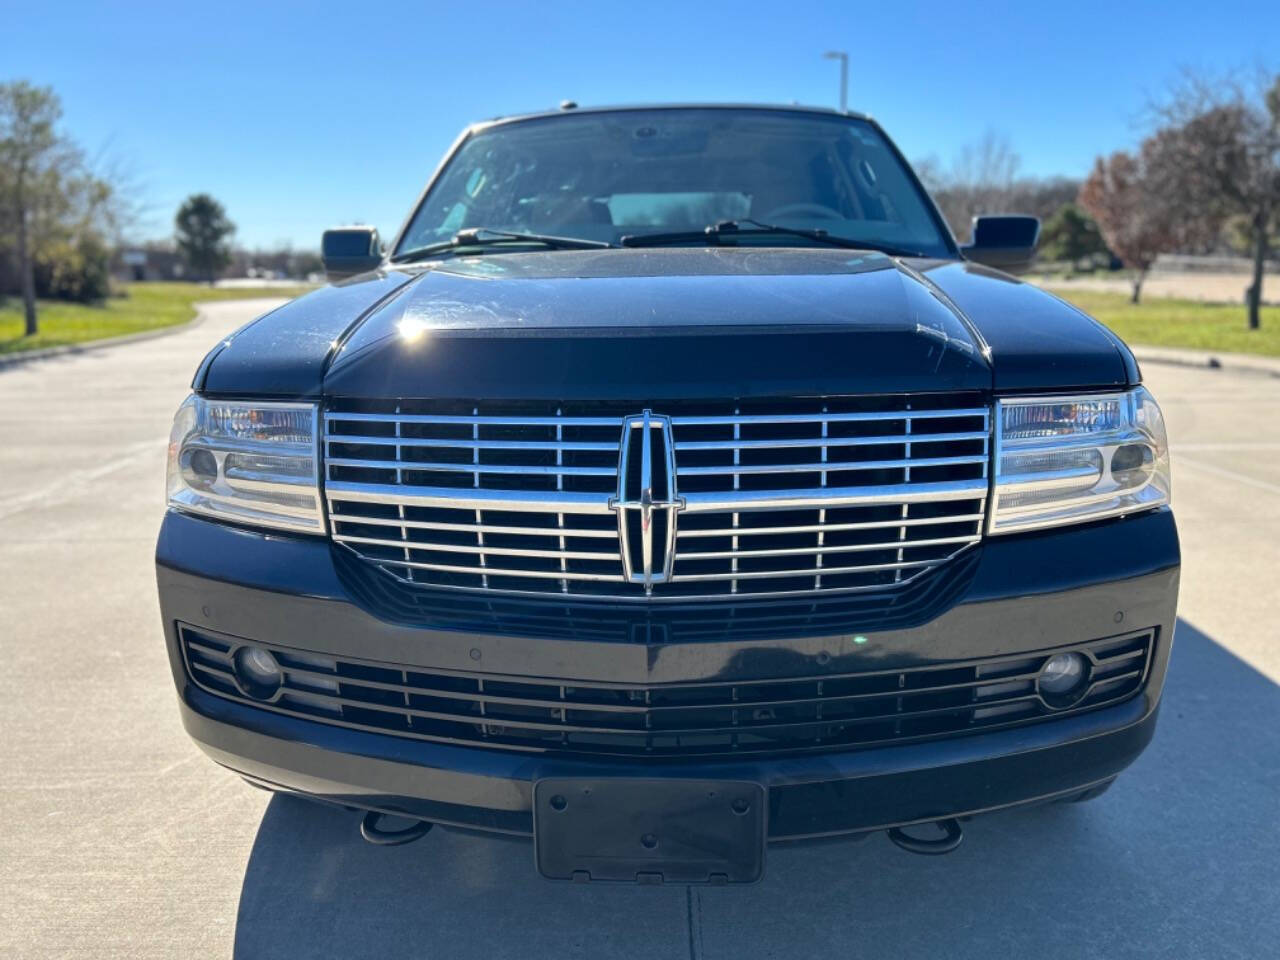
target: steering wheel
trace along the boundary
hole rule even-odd
[[[772,209],[760,217],[767,222],[771,222],[779,218],[792,217],[815,216],[822,219],[832,219],[841,220],[845,219],[844,215],[837,210],[818,203],[801,202],[797,203],[786,204]]]

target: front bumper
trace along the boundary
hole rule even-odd
[[[853,833],[986,811],[1066,795],[1114,776],[1135,759],[1152,737],[1172,640],[1180,560],[1173,514],[1164,508],[1138,517],[987,541],[964,591],[947,609],[915,628],[872,632],[854,649],[849,634],[790,639],[654,644],[518,637],[407,626],[376,617],[346,591],[326,541],[246,531],[170,512],[156,548],[162,618],[185,728],[211,758],[261,784],[347,805],[408,814],[448,825],[518,835],[532,834],[532,784],[547,777],[685,777],[759,782],[768,788],[770,841]],[[748,663],[813,661],[863,662],[877,669],[1040,651],[1135,629],[1156,628],[1156,640],[1146,684],[1139,694],[1115,706],[1012,728],[928,742],[772,758],[725,758],[688,761],[518,753],[412,740],[286,716],[213,695],[190,682],[179,646],[177,623],[322,654],[352,656],[419,668],[645,684],[731,678]]]

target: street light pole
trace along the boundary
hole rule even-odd
[[[829,51],[823,54],[823,59],[838,59],[841,64],[840,91],[840,112],[847,112],[848,106],[847,96],[848,92],[848,53],[844,51]]]

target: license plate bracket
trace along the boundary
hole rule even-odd
[[[540,874],[550,879],[595,882],[707,884],[755,883],[763,874],[767,810],[766,791],[761,784],[748,782],[623,778],[549,778],[536,781],[533,789],[535,857]]]

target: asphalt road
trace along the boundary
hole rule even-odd
[[[261,793],[204,759],[180,729],[158,621],[151,553],[162,510],[164,452],[169,422],[206,347],[265,305],[216,304],[193,330],[127,347],[92,351],[0,370],[0,805],[9,825],[0,835],[0,957],[557,957],[735,958],[772,957],[1264,957],[1280,953],[1280,602],[1280,379],[1164,366],[1145,371],[1170,421],[1175,461],[1175,496],[1185,555],[1180,623],[1159,731],[1152,747],[1108,795],[1088,805],[1049,807],[973,820],[961,851],[944,858],[920,858],[900,852],[885,839],[772,850],[766,881],[748,889],[582,888],[538,880],[529,845],[436,832],[408,848],[376,849],[358,840],[355,815]]]

